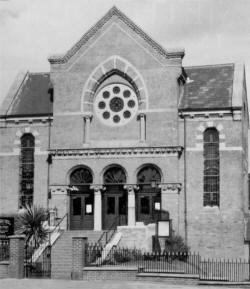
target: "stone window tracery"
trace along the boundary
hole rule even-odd
[[[117,83],[113,84],[109,84],[102,88],[98,93],[95,100],[94,106],[96,115],[101,122],[106,125],[111,126],[121,126],[126,124],[136,115],[138,108],[138,100],[135,92],[132,87],[121,83]]]

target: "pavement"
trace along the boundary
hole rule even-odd
[[[41,279],[0,279],[0,289],[85,289],[83,288],[90,289],[149,289],[194,289],[192,288],[211,289],[209,288],[217,289],[230,288],[226,286],[207,286],[203,285],[199,286],[189,285],[175,285],[167,284],[163,282],[127,281],[81,281],[63,280]],[[235,287],[229,287],[232,288],[237,288]],[[236,287],[239,288],[240,286]]]

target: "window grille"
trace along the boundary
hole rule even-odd
[[[22,207],[28,204],[29,205],[33,204],[33,200],[34,180],[34,156],[35,140],[32,134],[24,134],[21,139],[21,144],[20,165],[20,195],[19,206]]]
[[[203,206],[219,206],[220,201],[219,198],[219,188],[220,184],[219,167],[220,163],[219,154],[219,136],[218,131],[214,128],[208,128],[204,133],[204,191]]]

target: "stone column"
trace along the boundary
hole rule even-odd
[[[178,235],[179,231],[179,195],[181,188],[181,184],[177,183],[172,183],[174,184],[165,184],[159,185],[160,189],[161,187],[162,210],[170,212],[169,213],[169,217],[172,221],[172,228]]]
[[[135,226],[135,194],[134,190],[136,187],[137,186],[129,185],[125,185],[124,188],[125,189],[128,191],[128,226]]]
[[[94,185],[90,187],[90,188],[94,190],[94,231],[101,231],[102,229],[102,201],[101,190],[102,190],[106,189],[102,186],[100,185]]]
[[[81,280],[83,276],[83,269],[85,265],[85,249],[87,241],[87,238],[81,237],[73,237],[72,240],[72,271],[71,275],[72,279],[79,280]]]
[[[140,125],[140,142],[145,142],[146,140],[146,128],[145,117],[145,113],[139,113]]]
[[[84,115],[84,129],[85,127],[84,132],[84,143],[89,143],[90,137],[90,123],[92,116],[93,115],[88,114],[90,115]]]
[[[24,278],[24,263],[25,247],[24,249],[25,243],[25,236],[23,235],[15,235],[9,237],[10,241],[10,250],[9,269],[9,277],[12,278]]]

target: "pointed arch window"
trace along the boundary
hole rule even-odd
[[[219,147],[219,135],[218,131],[214,128],[210,128],[204,131],[204,137],[204,191],[203,206],[219,206],[220,202],[219,196],[220,178],[220,172],[219,168],[220,164]]]
[[[34,181],[34,158],[35,140],[34,136],[31,134],[24,134],[21,138],[21,145],[20,166],[20,198],[19,203],[21,208],[22,207],[28,204],[30,205],[33,203]]]

